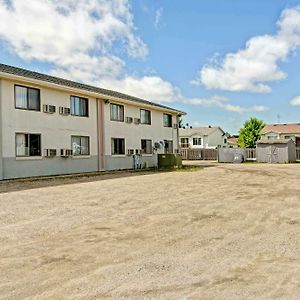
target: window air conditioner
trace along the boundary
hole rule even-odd
[[[72,156],[73,152],[71,149],[61,149],[60,154],[61,157],[67,157]]]
[[[44,149],[44,156],[47,157],[55,157],[57,153],[57,150],[55,149]]]
[[[43,107],[43,112],[47,113],[52,114],[56,112],[56,107],[53,105],[44,104]]]
[[[70,108],[64,107],[59,107],[59,114],[64,115],[70,115]]]
[[[133,155],[134,155],[134,149],[128,149],[127,151],[127,155],[130,155],[128,156]]]
[[[126,121],[125,119],[126,123],[132,123],[133,122],[133,118],[131,117],[126,117]]]

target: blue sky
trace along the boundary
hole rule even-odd
[[[236,133],[246,119],[254,115],[268,123],[276,123],[279,115],[281,122],[300,122],[299,48],[300,44],[300,1],[266,0],[255,1],[233,0],[164,0],[110,0],[79,0],[76,7],[68,0],[57,1],[29,0],[24,4],[22,0],[0,1],[0,62],[6,63],[118,90],[187,111],[187,115],[184,121],[194,126],[219,125],[231,133]],[[23,20],[25,14],[29,17]]]

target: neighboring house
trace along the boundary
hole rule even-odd
[[[295,123],[293,124],[271,124],[267,125],[262,129],[261,134],[261,139],[265,139],[272,140],[276,139],[287,140],[292,139],[295,143],[297,147],[300,147],[300,123]]]
[[[236,135],[231,136],[227,137],[227,143],[229,148],[238,148],[238,136]]]
[[[180,144],[181,148],[199,149],[206,148],[214,149],[216,148],[227,147],[227,137],[225,132],[219,127],[215,127],[207,126],[209,127],[187,128],[183,128],[179,129]]]
[[[178,127],[179,117],[185,113],[171,108],[117,92],[99,88],[22,69],[0,64],[0,179],[34,176],[75,173],[134,168],[134,162],[140,166],[157,166],[157,153],[175,153],[179,150]],[[137,153],[141,155],[132,156]]]

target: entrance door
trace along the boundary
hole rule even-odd
[[[173,141],[167,140],[164,141],[165,147],[165,154],[173,153]]]

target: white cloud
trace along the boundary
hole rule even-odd
[[[21,58],[29,61],[34,60],[54,64],[54,69],[50,72],[55,75],[120,91],[151,100],[166,102],[176,101],[180,96],[179,90],[170,83],[157,76],[132,77],[124,72],[125,62],[121,57],[124,53],[120,53],[120,49],[126,50],[128,57],[139,58],[145,58],[148,53],[147,47],[137,35],[130,6],[128,0],[79,0],[75,2],[70,0],[10,0],[0,0],[0,38],[8,43],[10,50]],[[157,23],[159,21],[162,10],[157,11]]]
[[[130,94],[139,97],[147,99],[159,99],[160,102],[171,102],[180,101],[182,97],[179,88],[175,87],[169,82],[165,81],[161,78],[157,76],[147,76],[139,77],[127,76],[121,80],[111,80],[111,79],[106,82],[104,80],[104,85],[111,89]]]
[[[52,62],[58,59],[62,62],[64,58],[71,54],[85,53],[93,56],[102,55],[110,51],[113,51],[113,47],[116,42],[122,42],[126,51],[130,56],[137,57],[145,57],[148,51],[146,46],[136,34],[133,19],[128,1],[124,0],[113,0],[109,1],[101,0],[78,0],[74,5],[74,1],[66,0],[11,0],[9,5],[6,0],[0,0],[0,37],[10,43],[12,50],[16,52],[19,56],[25,59],[33,59]]]
[[[163,8],[162,7],[158,9],[157,9],[155,13],[154,27],[157,29],[159,28],[159,24],[160,24],[163,12]]]
[[[124,55],[134,58],[146,58],[148,51],[147,47],[137,34],[130,5],[128,0],[80,0],[76,1],[70,0],[0,0],[0,39],[6,42],[10,50],[24,60],[44,62],[54,65],[51,74],[78,81],[118,91],[146,99],[167,103],[179,101],[195,105],[200,105],[212,107],[218,107],[230,111],[240,113],[251,111],[262,111],[267,109],[263,106],[256,106],[248,108],[232,105],[226,98],[214,97],[210,99],[188,99],[182,95],[180,89],[155,74],[143,76],[134,76],[126,73]],[[157,25],[162,13],[162,8],[157,13]],[[286,35],[293,37],[292,28]]]
[[[229,53],[222,60],[217,63],[211,63],[203,67],[199,72],[196,79],[191,82],[194,84],[202,84],[209,89],[218,89],[232,91],[246,91],[262,93],[267,93],[271,91],[271,87],[269,86],[268,82],[285,79],[287,76],[279,67],[279,63],[286,60],[290,53],[300,46],[300,6],[293,8],[284,10],[278,22],[278,32],[274,35],[266,35],[254,37],[247,41],[245,48],[235,53]]]
[[[293,98],[290,102],[291,105],[294,106],[300,106],[300,96],[296,96],[298,97]]]
[[[238,113],[240,114],[248,112],[262,112],[268,110],[268,107],[261,105],[256,105],[249,107],[244,107],[237,105],[230,104],[228,98],[217,96],[213,96],[215,97],[207,98],[200,98],[186,99],[184,102],[188,104],[199,106],[210,107],[217,107],[223,109],[227,111]]]

